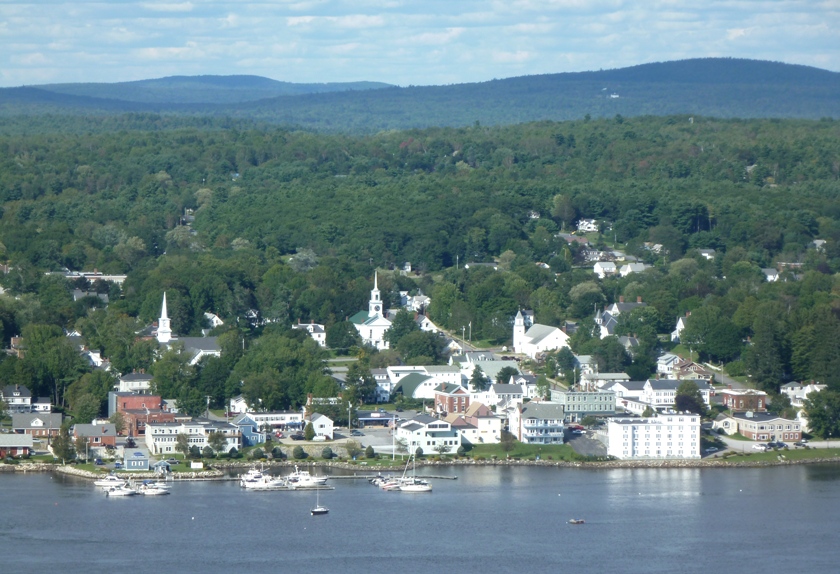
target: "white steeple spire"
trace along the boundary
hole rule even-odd
[[[375,270],[374,287],[371,291],[371,297],[369,303],[369,316],[372,317],[376,315],[384,315],[380,293],[378,286],[378,276]]]
[[[172,338],[172,332],[168,316],[166,298],[166,294],[164,291],[161,313],[159,320],[158,327],[157,340],[161,343],[168,343]]]

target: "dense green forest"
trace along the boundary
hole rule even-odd
[[[251,76],[218,76],[178,77],[113,84],[64,84],[0,89],[0,116],[32,115],[107,115],[128,113],[159,113],[167,116],[233,118],[322,132],[368,134],[397,129],[426,128],[437,126],[506,125],[544,120],[563,121],[589,117],[600,118],[687,114],[725,118],[840,118],[840,74],[811,67],[743,59],[709,58],[647,64],[614,70],[528,76],[468,84],[396,87],[374,82],[346,84],[292,84]]]
[[[197,125],[149,115],[73,121],[0,135],[0,258],[8,271],[0,276],[0,336],[6,348],[12,336],[22,334],[26,353],[0,361],[0,382],[24,384],[77,414],[100,410],[113,376],[86,366],[63,334],[74,328],[120,372],[150,369],[159,391],[178,398],[186,410],[201,411],[206,394],[218,405],[240,391],[271,408],[298,407],[309,392],[326,397],[338,391],[323,364],[324,353],[303,332],[289,329],[298,320],[325,323],[330,344],[346,352],[359,346],[345,318],[366,307],[375,268],[386,304],[396,304],[399,291],[421,291],[431,297],[430,319],[456,333],[470,323],[474,340],[508,344],[517,308],[534,309],[538,323],[578,322],[572,349],[596,356],[603,371],[627,370],[636,379],[652,374],[659,335],[673,330],[676,318],[692,311],[684,337],[705,360],[726,364],[731,374],[748,373],[759,387],[774,391],[786,380],[815,379],[840,389],[840,279],[840,123],[832,120],[724,120],[685,116],[589,119],[495,127],[432,128],[363,136],[328,135],[210,120]],[[174,332],[196,336],[204,326],[204,312],[217,313],[226,323],[217,329],[224,355],[191,366],[175,351],[154,362],[155,346],[135,334],[158,317],[165,290]],[[642,273],[599,280],[585,261],[580,244],[562,239],[582,217],[598,220],[602,232],[589,238],[601,250],[619,249],[654,266]],[[363,399],[372,383],[367,368],[399,362],[441,361],[439,345],[407,330],[391,351],[357,350],[363,361],[349,376],[350,392]],[[622,317],[618,334],[635,334],[642,344],[632,357],[614,338],[593,336],[593,311],[621,297],[641,297],[649,306]],[[45,272],[64,268],[129,274],[124,285],[82,285]],[[72,301],[74,286],[110,294],[108,306],[95,296]],[[761,268],[780,268],[781,281],[766,283]],[[714,249],[717,257],[707,261],[697,249]],[[415,273],[398,272],[409,261]],[[494,261],[495,267],[464,264]]]

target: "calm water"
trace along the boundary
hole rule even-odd
[[[384,572],[436,573],[547,572],[657,572],[830,573],[840,572],[836,535],[840,520],[840,466],[802,466],[764,469],[652,469],[593,471],[547,468],[434,468],[436,474],[458,475],[458,480],[435,480],[433,494],[385,493],[363,481],[334,480],[335,491],[321,491],[321,502],[330,508],[329,516],[310,517],[308,510],[316,502],[313,492],[245,492],[234,482],[177,483],[169,497],[107,498],[88,482],[54,475],[0,475],[0,573],[147,571],[262,574],[270,572],[376,574]],[[567,525],[569,518],[585,518],[584,526]]]

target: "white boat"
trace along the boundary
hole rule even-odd
[[[105,491],[106,496],[111,497],[116,497],[133,496],[137,494],[135,490],[123,485],[124,486],[114,486],[106,488]]]
[[[295,464],[295,471],[285,477],[286,483],[293,488],[303,488],[324,486],[328,480],[328,476],[316,476],[312,475],[306,470],[300,470]]]
[[[109,488],[111,487],[126,486],[126,480],[118,477],[114,474],[110,474],[105,477],[106,478],[95,480],[94,485],[98,487],[105,487]]]
[[[144,481],[137,489],[137,493],[142,495],[149,496],[165,495],[170,494],[170,485],[157,481]]]
[[[248,470],[247,472],[240,476],[240,485],[243,487],[247,487],[246,485],[250,483],[255,483],[263,478],[263,473],[261,469],[255,467]]]
[[[408,477],[406,474],[408,467],[408,462],[407,462],[403,477],[399,486],[399,492],[416,493],[431,492],[432,488],[431,484],[424,480],[418,479],[416,477],[416,457],[412,453],[409,462],[413,462],[413,471],[412,476]]]
[[[253,468],[240,477],[240,485],[247,490],[288,490],[289,487],[285,479],[278,477],[273,477],[265,473],[260,469]]]

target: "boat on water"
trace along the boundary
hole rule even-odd
[[[115,486],[109,487],[105,489],[105,495],[109,497],[120,497],[133,496],[139,493],[135,490],[130,488],[127,486],[124,485],[120,486]]]
[[[330,510],[326,507],[321,505],[319,500],[320,490],[316,490],[316,506],[311,509],[311,516],[321,515],[326,515]]]
[[[157,481],[145,480],[137,489],[137,494],[148,496],[166,495],[170,494],[170,487],[168,484]]]
[[[309,471],[305,470],[300,470],[296,464],[295,466],[295,471],[284,477],[288,486],[292,488],[309,488],[313,487],[324,486],[328,480],[328,476],[319,476],[311,475]]]
[[[126,484],[126,480],[118,477],[113,474],[108,474],[105,478],[99,479],[94,481],[94,485],[98,487],[103,487],[108,488],[112,487],[125,486]]]
[[[585,523],[585,520],[583,519],[571,519],[567,522],[570,524],[576,525]]]
[[[271,476],[267,474],[261,469],[252,468],[240,477],[240,486],[248,490],[288,490],[289,486],[284,478]]]
[[[416,458],[413,453],[406,465],[406,468],[398,488],[400,492],[417,493],[432,492],[432,487],[430,483],[416,477]],[[413,470],[411,476],[407,476],[408,464],[413,462]]]

